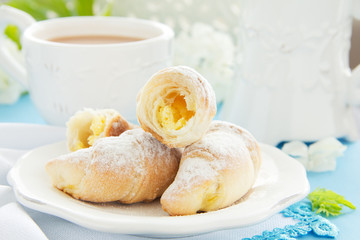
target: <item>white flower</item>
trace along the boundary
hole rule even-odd
[[[0,104],[11,104],[17,101],[20,96],[24,91],[25,93],[25,88],[19,83],[13,79],[11,79],[9,75],[6,74],[0,66]],[[5,39],[4,42],[5,46],[7,47],[10,54],[17,60],[22,63],[24,62],[23,57],[21,53],[18,49],[15,43],[8,39]]]
[[[234,75],[234,70],[235,48],[232,38],[228,34],[216,30],[209,25],[201,23],[195,23],[190,29],[189,31],[185,30],[180,31],[175,40],[174,65],[186,65],[195,69],[207,79],[214,88],[218,102],[221,102],[225,96],[227,87],[231,85]]]
[[[306,144],[300,141],[291,141],[293,142],[289,142],[283,145],[282,150],[282,151],[286,153],[297,160],[301,163],[306,167],[307,167],[308,161],[308,148]]]
[[[305,168],[309,171],[321,172],[326,171],[332,171],[336,169],[336,161],[337,157],[341,156],[346,149],[344,145],[336,139],[332,137],[330,137],[314,143],[307,147],[307,145],[302,142],[298,141],[294,141],[287,143],[282,147],[282,151],[283,151],[299,161],[299,162],[303,164]]]
[[[346,148],[341,142],[334,138],[327,138],[310,145],[308,153],[309,157],[308,168],[314,171],[328,171],[335,170],[336,166],[336,158],[342,155]]]

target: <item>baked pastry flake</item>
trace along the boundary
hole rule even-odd
[[[151,134],[160,141],[170,147],[185,147],[200,139],[206,131],[216,113],[216,100],[214,91],[208,81],[193,69],[183,66],[177,66],[164,69],[154,74],[148,81],[139,93],[137,99],[137,116],[140,124],[143,129]]]
[[[157,140],[149,134],[139,128],[126,131],[118,137],[109,137],[98,139],[91,147],[83,149],[61,156],[50,161],[46,165],[46,170],[50,177],[54,186],[77,199],[94,202],[106,202],[119,201],[122,203],[132,203],[146,201],[151,201],[160,196],[171,183],[175,177],[178,167],[181,154],[178,149],[171,149]]]
[[[96,140],[103,137],[115,136],[119,135],[125,131],[131,129],[138,127],[128,122],[116,111],[112,109],[102,109],[96,110],[88,108],[81,111],[76,112],[69,120],[66,125],[67,125],[67,132],[66,132],[68,147],[70,151],[75,151],[83,148],[87,148],[93,145]]]
[[[239,199],[249,191],[256,179],[261,163],[261,154],[259,146],[253,136],[245,130],[237,126],[230,123],[219,121],[214,121],[207,132],[202,139],[195,143],[186,147],[182,155],[179,169],[174,181],[163,194],[161,198],[162,208],[171,215],[187,215],[194,214],[200,211],[214,211],[229,206]]]

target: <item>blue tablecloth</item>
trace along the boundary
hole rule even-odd
[[[357,142],[348,143],[348,148],[343,156],[337,159],[337,168],[335,172],[313,173],[308,173],[309,181],[311,185],[311,191],[318,187],[324,187],[343,195],[357,207],[360,208],[360,141],[355,141]],[[10,122],[27,123],[46,124],[35,108],[28,95],[23,95],[18,102],[12,105],[0,105],[0,122]],[[340,233],[336,239],[346,240],[353,239],[360,239],[360,209],[353,211],[345,211],[345,214],[338,217],[329,218],[331,222],[335,224],[339,228]],[[319,238],[314,235],[309,235],[299,238],[302,239],[328,239],[326,238]]]

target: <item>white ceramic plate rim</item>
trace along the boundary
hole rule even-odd
[[[103,212],[95,207],[89,207],[85,204],[79,206],[78,201],[65,194],[59,194],[58,197],[63,198],[64,204],[54,204],[51,197],[36,197],[37,193],[44,193],[55,190],[53,187],[48,187],[36,188],[36,186],[28,186],[27,181],[42,177],[45,173],[45,168],[35,170],[40,172],[29,176],[20,174],[20,171],[36,171],[27,165],[28,169],[24,169],[26,161],[31,161],[45,164],[49,160],[49,156],[45,153],[52,149],[63,149],[66,142],[61,142],[44,146],[31,151],[19,159],[8,175],[8,181],[13,186],[16,198],[22,204],[27,207],[43,212],[60,217],[84,227],[100,231],[116,233],[142,235],[156,237],[175,237],[186,236],[209,232],[224,229],[248,226],[262,221],[305,197],[309,192],[310,187],[306,176],[306,172],[302,165],[294,159],[285,154],[276,148],[265,144],[260,144],[263,156],[265,161],[273,161],[274,165],[278,171],[278,181],[268,185],[260,186],[266,195],[250,200],[247,199],[230,207],[216,211],[188,216],[178,216],[174,217],[166,216],[135,216]],[[256,194],[256,188],[251,194]]]

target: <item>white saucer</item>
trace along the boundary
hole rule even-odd
[[[11,170],[8,175],[8,181],[13,186],[17,200],[26,207],[57,216],[87,228],[106,232],[149,236],[154,237],[177,237],[194,235],[224,229],[248,226],[262,221],[292,204],[304,198],[309,193],[309,184],[306,176],[306,172],[302,165],[276,148],[265,144],[259,144],[262,150],[263,160],[262,166],[256,183],[247,195],[230,207],[216,211],[188,216],[180,216],[172,217],[163,211],[158,200],[151,203],[142,203],[126,205],[116,203],[102,204],[93,204],[77,200],[53,187],[44,167],[47,161],[67,152],[65,141],[53,144],[35,149],[22,157]]]

